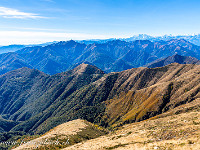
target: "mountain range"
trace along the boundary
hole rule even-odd
[[[174,39],[184,39],[196,45],[200,46],[200,34],[194,35],[179,35],[175,36],[171,35],[157,36],[152,36],[145,34],[138,34],[140,35],[135,35],[129,38],[119,38],[119,40],[125,41],[129,42],[137,40],[148,40],[153,42],[162,41],[160,40],[167,41]],[[0,54],[10,52],[14,52],[21,49],[25,47],[42,46],[46,46],[55,43],[59,42],[57,41],[53,41],[55,42],[49,42],[41,44],[23,45],[16,45],[0,46]],[[118,40],[115,38],[111,38],[109,39],[103,39],[85,40],[76,40],[77,42],[86,44],[87,45],[96,43],[100,44],[105,43],[109,41]]]
[[[192,35],[176,35],[178,36],[172,35],[156,36],[152,36],[145,34],[138,34],[140,35],[136,35],[129,38],[123,38],[122,40],[128,41],[141,40],[149,40],[153,42],[162,40],[165,41],[171,40],[174,39],[184,39],[196,45],[200,46],[200,34]]]
[[[180,39],[184,39],[196,45],[200,46],[200,34],[192,35],[172,35],[156,36],[152,36],[145,34],[138,34],[140,35],[135,35],[131,37],[127,38],[119,38],[119,40],[130,42],[137,40],[148,40],[152,42],[163,41],[167,41],[175,39],[180,40]],[[101,43],[105,43],[109,41],[118,40],[115,38],[111,38],[109,39],[105,39],[101,40],[103,39],[86,40],[78,40],[77,42],[88,44],[99,43],[99,44]]]
[[[123,41],[119,40],[115,40],[109,41],[105,43],[95,43],[87,45],[83,43],[79,43],[72,40],[70,41],[64,41],[56,43],[46,46],[41,46],[27,47],[15,52],[5,53],[0,55],[0,74],[23,67],[34,68],[39,70],[50,75],[63,72],[72,69],[76,66],[84,62],[91,64],[96,66],[105,72],[119,72],[128,69],[144,66],[155,61],[159,59],[165,58],[177,54],[183,56],[190,56],[195,58],[200,59],[200,47],[182,39],[178,40],[176,39],[172,39],[174,40],[153,42],[146,40],[138,40],[130,42]]]
[[[96,67],[83,63],[72,70],[54,75],[50,76],[35,69],[23,68],[12,71],[0,76],[0,107],[0,114],[4,123],[0,126],[2,132],[13,132],[22,131],[26,133],[42,134],[60,124],[68,121],[80,118],[100,125],[104,127],[111,128],[117,127],[129,123],[144,120],[171,110],[179,106],[193,101],[199,98],[199,93],[200,89],[199,85],[199,74],[200,66],[193,64],[179,64],[175,63],[163,67],[153,68],[149,68],[143,67],[139,68],[135,68],[120,72],[106,74]],[[5,127],[6,123],[10,128]]]

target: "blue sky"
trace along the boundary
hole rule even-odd
[[[51,41],[67,40],[72,39],[76,40],[80,39],[97,39],[127,37],[139,34],[147,34],[155,36],[169,34],[177,35],[194,34],[200,33],[200,0],[0,0],[0,45],[14,44],[15,43],[24,44],[41,43]]]

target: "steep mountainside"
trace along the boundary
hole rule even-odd
[[[175,55],[167,57],[168,58],[159,59],[150,63],[144,66],[151,68],[160,67],[162,67],[168,65],[172,63],[187,64],[198,64],[199,66],[200,62],[198,59],[197,59],[193,57],[187,56],[183,56],[176,54]]]
[[[40,97],[48,87],[49,86],[45,84],[46,80],[49,76],[37,70],[33,69],[26,68],[22,68],[17,70],[9,72],[1,76],[0,77],[0,105],[0,112],[4,118],[9,119],[11,115],[15,114],[22,106],[27,104],[28,103],[34,102],[34,100]],[[28,117],[28,113],[26,117],[25,115],[24,118],[25,120],[27,116]],[[14,116],[13,120],[16,120]]]
[[[10,131],[10,129],[11,129],[18,124],[18,122],[10,120],[3,119],[0,115],[0,133],[2,133]],[[0,139],[1,141],[1,137]]]
[[[35,69],[23,68],[10,72],[0,76],[0,81],[1,85],[0,90],[1,95],[0,99],[1,105],[0,112],[4,118],[21,121],[26,120],[38,113],[43,111],[46,107],[50,106],[52,102],[65,92],[66,96],[74,92],[75,90],[96,80],[103,75],[103,72],[97,68],[92,66],[88,67],[89,66],[85,64],[83,64],[70,71],[52,76],[47,75]]]
[[[0,74],[19,68],[24,67],[34,68],[51,75],[58,73],[63,72],[70,69],[77,64],[80,64],[84,62],[88,62],[96,66],[106,72],[117,72],[132,68],[137,67],[143,66],[150,63],[155,60],[163,58],[177,54],[184,56],[188,56],[195,57],[200,60],[200,47],[190,43],[182,39],[178,40],[172,39],[174,40],[166,41],[151,42],[147,40],[140,40],[128,42],[118,40],[114,40],[103,43],[95,43],[87,45],[73,41],[69,41],[56,43],[46,46],[42,46],[28,47],[18,51],[14,53],[0,54]]]
[[[70,71],[50,76],[33,69],[24,68],[10,72],[4,75],[0,76],[1,94],[0,100],[2,108],[1,114],[3,118],[21,122],[11,129],[11,131],[23,131],[31,133],[43,133],[64,122],[80,118],[100,125],[106,127],[115,127],[127,123],[144,120],[159,114],[170,111],[179,106],[186,103],[190,103],[200,97],[199,90],[200,92],[200,78],[199,74],[200,66],[192,64],[179,64],[175,63],[164,67],[154,68],[135,68],[120,72],[105,74],[99,69],[93,66],[86,64],[82,64]]]
[[[67,70],[71,65],[71,64],[74,60],[76,58],[81,54],[84,49],[86,45],[77,43],[74,41],[70,41],[66,42],[61,42],[43,47],[32,47],[23,49],[17,52],[17,54],[26,59],[26,62],[31,65],[35,68],[49,74],[53,74],[62,72]]]

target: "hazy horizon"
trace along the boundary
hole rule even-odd
[[[155,36],[157,35],[140,34],[133,35],[129,37],[118,37],[102,38],[97,38],[83,39],[85,38],[81,39],[77,39],[69,38],[58,40],[54,40],[52,39],[51,41],[37,42],[33,42],[35,41],[28,43],[23,42],[21,43],[22,42],[17,43],[13,42],[15,43],[9,43],[9,42],[6,44],[2,43],[4,44],[0,44],[0,46],[18,45],[31,45],[29,46],[34,45],[32,46],[42,44],[54,43],[62,41],[68,41],[73,40],[78,42],[79,41],[85,41],[83,40],[87,41],[92,40],[90,41],[95,40],[93,41],[97,40],[95,41],[102,40],[117,39],[121,39],[119,40],[124,39],[131,38],[135,36],[145,35],[150,36],[156,38],[156,37],[173,36],[171,37],[176,36],[195,36],[200,35],[199,33],[197,34],[188,34],[182,35],[176,34],[178,35],[169,34],[159,35]]]
[[[0,0],[0,45],[21,44],[37,44],[55,41],[63,41],[72,39],[75,40],[98,39],[121,38],[126,38],[141,34],[145,34],[153,36],[171,35],[185,35],[200,34],[200,18],[199,14],[200,12],[199,7],[200,1],[196,0],[149,0],[151,1],[143,0],[87,0],[83,1],[79,0],[9,0],[11,1],[4,0]]]

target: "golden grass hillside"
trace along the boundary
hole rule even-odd
[[[51,130],[40,137],[30,141],[16,148],[12,148],[15,150],[34,149],[40,150],[49,149],[59,149],[72,145],[76,143],[82,142],[82,141],[91,139],[106,134],[107,131],[104,129],[100,127],[88,122],[83,120],[78,119],[76,120],[70,121],[66,123],[60,125],[52,129]]]
[[[48,132],[44,135],[21,146],[14,149],[17,150],[31,149],[40,150],[58,149],[69,150],[106,150],[110,149],[123,150],[151,150],[155,149],[162,150],[200,150],[200,98],[190,103],[182,105],[172,110],[162,114],[143,121],[125,125],[107,134],[103,128],[80,119],[68,122],[58,126]]]
[[[126,125],[123,126],[118,130],[114,132],[107,135],[80,143],[74,145],[66,148],[63,150],[106,150],[110,149],[121,150],[152,150],[156,149],[161,150],[200,150],[200,100],[193,105],[190,105],[190,107],[186,106],[185,108],[189,108],[188,110],[183,107],[176,110],[176,112],[180,112],[180,110],[184,110],[187,112],[179,114],[175,114],[167,116],[171,114],[165,114],[165,117],[159,118],[160,116],[150,119],[139,122]],[[191,109],[195,109],[192,112]],[[192,107],[197,106],[199,107]]]

